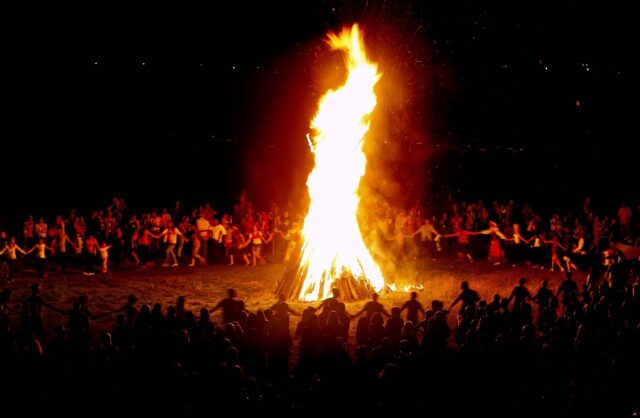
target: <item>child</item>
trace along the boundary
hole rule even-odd
[[[102,273],[107,273],[108,267],[108,261],[109,253],[108,251],[112,246],[103,241],[99,249],[102,262]]]

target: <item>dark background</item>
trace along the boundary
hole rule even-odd
[[[579,204],[588,193],[597,207],[607,209],[637,198],[638,73],[635,62],[640,48],[637,27],[640,14],[631,2],[599,2],[594,7],[575,1],[506,6],[488,3],[398,1],[209,2],[208,8],[1,8],[0,23],[2,78],[0,129],[3,195],[0,216],[4,221],[24,218],[24,213],[44,214],[101,206],[112,194],[124,196],[130,205],[146,207],[170,205],[178,198],[188,205],[208,201],[219,207],[228,207],[244,187],[258,204],[300,198],[311,160],[304,137],[320,94],[335,82],[323,38],[326,32],[357,20],[363,23],[372,55],[390,82],[383,88],[379,117],[384,139],[377,142],[375,167],[387,166],[392,185],[380,192],[402,206],[416,200],[437,201],[449,192],[469,198],[518,198],[546,208]]]

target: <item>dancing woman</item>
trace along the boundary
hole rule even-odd
[[[498,225],[493,221],[489,221],[489,229],[485,230],[479,232],[479,234],[487,235],[491,235],[491,239],[489,248],[488,261],[493,263],[495,265],[500,265],[504,258],[504,250],[502,246],[501,241],[506,239],[505,235],[499,230]]]
[[[0,251],[0,255],[7,253],[6,261],[8,269],[7,275],[7,279],[11,280],[15,277],[13,276],[14,270],[14,265],[17,258],[17,253],[18,251],[25,255],[28,253],[17,245],[15,241],[15,237],[11,237],[9,243]]]
[[[445,238],[450,238],[455,237],[457,240],[457,253],[460,258],[466,257],[470,262],[474,262],[470,249],[470,243],[469,236],[474,235],[480,234],[480,232],[472,232],[467,230],[460,227],[460,224],[456,223],[454,226],[454,232],[443,236]]]
[[[54,247],[48,247],[45,243],[44,239],[40,238],[37,243],[26,254],[36,251],[36,270],[38,271],[39,277],[43,278],[46,277],[45,266],[46,268],[46,251],[54,252]]]
[[[566,248],[561,245],[558,236],[555,232],[551,232],[551,240],[542,240],[545,245],[551,245],[551,262],[550,271],[554,272],[554,267],[557,265],[561,272],[564,272],[565,270],[560,261],[560,257],[557,249],[561,249],[566,252]]]
[[[525,244],[528,244],[531,239],[527,240],[521,234],[520,224],[514,223],[513,226],[513,236],[505,240],[512,242],[512,250],[510,256],[511,261],[515,267],[516,263],[526,258],[525,252],[527,248]]]

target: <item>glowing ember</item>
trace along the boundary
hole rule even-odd
[[[345,84],[336,90],[330,90],[321,98],[317,113],[311,125],[314,133],[308,142],[315,158],[315,166],[308,177],[307,184],[311,202],[302,231],[304,243],[298,272],[303,279],[298,298],[308,301],[319,300],[330,296],[331,289],[339,279],[349,277],[361,286],[378,291],[385,285],[382,273],[364,244],[356,215],[360,199],[358,192],[360,181],[365,172],[366,157],[362,150],[364,137],[369,129],[369,119],[377,100],[373,89],[380,77],[376,64],[369,62],[365,54],[363,42],[358,26],[354,24],[350,31],[346,29],[339,35],[329,34],[329,43],[332,48],[345,53],[348,76]]]

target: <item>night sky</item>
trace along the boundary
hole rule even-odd
[[[43,207],[64,210],[101,204],[109,195],[120,194],[138,206],[165,205],[178,198],[188,202],[208,201],[226,207],[242,187],[247,187],[258,201],[281,200],[300,192],[310,163],[304,136],[318,98],[325,88],[319,68],[328,68],[322,40],[326,32],[359,20],[372,41],[372,57],[379,57],[390,78],[405,79],[406,108],[393,104],[409,123],[390,129],[397,152],[393,153],[396,183],[405,185],[404,196],[435,201],[448,193],[484,199],[516,197],[546,204],[576,204],[588,193],[597,196],[602,206],[636,197],[639,90],[637,64],[639,12],[626,2],[599,2],[590,8],[578,1],[559,1],[547,6],[537,2],[526,8],[450,1],[400,1],[211,2],[207,9],[128,8],[72,9],[1,9],[0,18],[3,82],[0,119],[1,159],[6,174],[2,212],[10,218],[26,210],[39,214]]]

